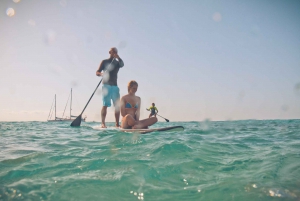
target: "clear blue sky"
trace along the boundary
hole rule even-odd
[[[0,99],[0,121],[46,121],[55,93],[57,97],[58,116],[62,115],[71,87],[73,88],[73,114],[78,115],[88,100],[100,79],[95,73],[101,61],[109,57],[108,52],[110,47],[117,47],[125,65],[119,72],[118,84],[123,96],[127,91],[127,83],[131,80],[136,80],[139,84],[138,94],[142,99],[142,108],[149,107],[151,102],[155,102],[161,114],[172,121],[185,121],[255,119],[279,119],[300,118],[300,1],[273,1],[237,1],[153,0],[116,1],[96,0],[85,1],[81,0],[13,0],[0,0]],[[101,97],[100,89],[85,112],[89,121],[100,121]],[[113,109],[109,109],[107,120],[114,121]],[[146,110],[142,110],[142,117],[146,118],[148,114]]]

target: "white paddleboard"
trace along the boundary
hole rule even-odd
[[[102,128],[100,124],[99,126],[93,126],[92,128],[96,130],[118,130],[120,129],[116,127],[112,127]]]
[[[182,126],[174,126],[170,127],[158,128],[142,129],[118,129],[123,132],[138,133],[143,134],[153,132],[164,132],[168,131],[166,132],[175,131],[183,131],[184,129],[184,127]]]

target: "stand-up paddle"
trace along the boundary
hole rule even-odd
[[[161,116],[156,113],[156,115],[164,119],[168,122],[169,122],[169,120]],[[148,111],[150,110],[146,108],[147,112]]]
[[[72,122],[70,126],[76,127],[80,126],[82,118],[82,115],[89,103],[97,89],[101,83],[102,81],[102,79],[101,79],[95,90],[90,98],[87,103],[80,115]]]
[[[76,127],[80,126],[82,118],[82,115],[89,103],[97,89],[101,83],[103,79],[101,79],[93,93],[88,101],[80,115],[72,122],[70,126],[75,127]],[[115,58],[113,58],[112,62],[109,64],[111,65]]]
[[[168,122],[169,122],[169,120],[157,114],[156,115],[164,119]]]

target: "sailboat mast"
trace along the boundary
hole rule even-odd
[[[55,121],[56,119],[56,93],[55,95]]]
[[[72,104],[72,87],[71,89],[71,95],[70,108],[70,118],[71,120],[71,116]]]

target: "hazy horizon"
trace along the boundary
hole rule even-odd
[[[73,87],[73,106],[72,115],[79,115],[101,79],[95,75],[101,61],[109,57],[108,51],[112,47],[118,47],[120,57],[124,60],[125,66],[119,70],[118,80],[121,96],[127,93],[127,83],[131,80],[136,80],[140,84],[136,95],[142,98],[141,118],[148,118],[148,113],[145,109],[155,102],[160,115],[173,121],[218,121],[254,119],[258,120],[287,119],[300,119],[300,20],[300,1],[245,1],[241,2],[231,1],[172,1],[146,1],[142,0],[122,1],[104,1],[56,0],[51,1],[41,0],[2,0],[0,4],[0,36],[1,40],[0,53],[0,121],[46,121],[55,93],[57,97],[57,116],[61,117],[71,89]],[[87,117],[87,121],[100,121],[100,111],[102,106],[101,85],[83,115]],[[108,108],[107,122],[114,122],[114,109]],[[68,105],[65,116],[69,116]]]

